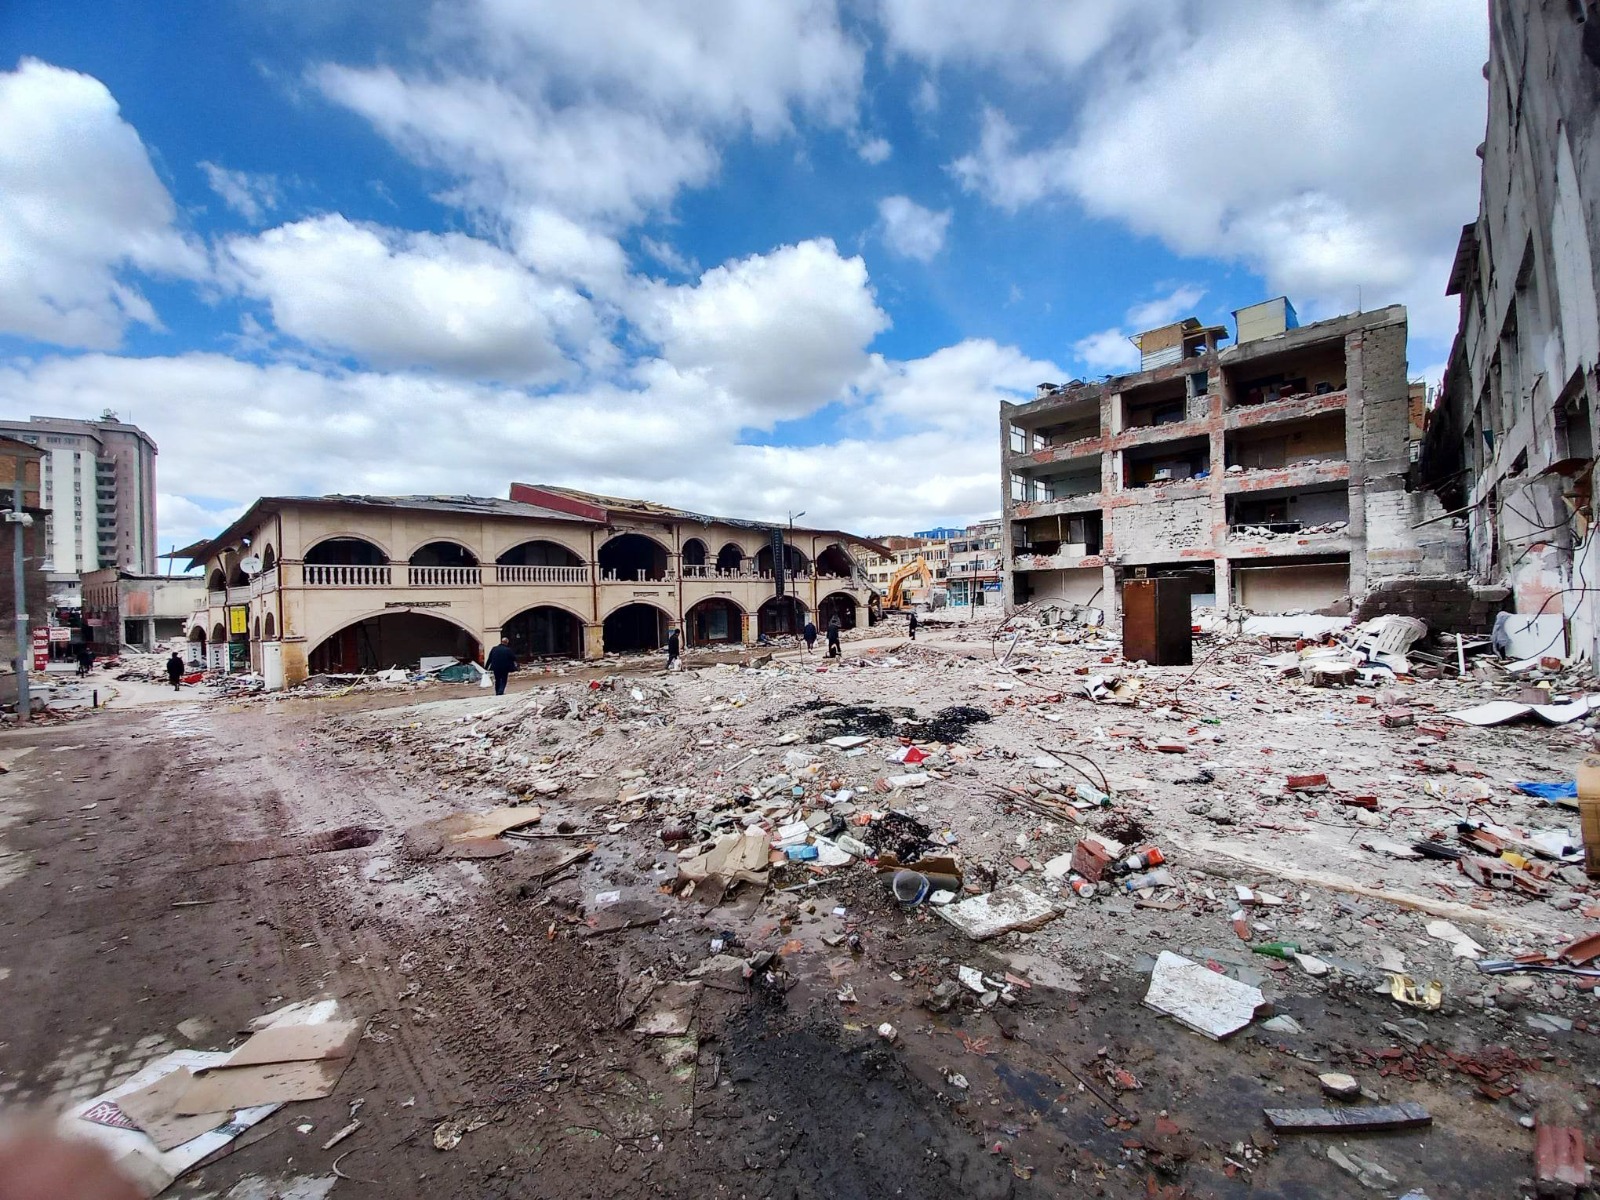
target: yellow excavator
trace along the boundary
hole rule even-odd
[[[931,598],[934,584],[931,570],[925,558],[919,557],[896,570],[890,579],[882,608],[887,612],[901,612],[910,607],[905,598],[904,589],[906,582],[913,577],[918,577]]]

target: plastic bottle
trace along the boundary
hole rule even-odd
[[[1082,801],[1104,807],[1110,806],[1113,802],[1110,795],[1095,788],[1091,785],[1086,783],[1078,783],[1075,789],[1075,794]]]
[[[1096,885],[1076,874],[1069,874],[1066,881],[1069,888],[1079,897],[1085,899],[1092,897],[1096,892]]]
[[[1127,877],[1122,884],[1124,891],[1131,892],[1150,887],[1171,885],[1173,881],[1170,873],[1164,868],[1157,869]]]
[[[1121,865],[1126,871],[1135,872],[1159,866],[1165,863],[1164,853],[1157,847],[1151,846],[1138,851],[1121,861]]]
[[[1302,950],[1298,944],[1290,942],[1273,942],[1250,947],[1252,952],[1271,957],[1287,960]]]

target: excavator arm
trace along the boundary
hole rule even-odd
[[[933,576],[926,559],[919,557],[898,569],[891,577],[884,602],[885,611],[896,611],[905,607],[904,596],[904,587],[907,581],[914,576],[919,577],[920,581],[931,593],[933,585]]]

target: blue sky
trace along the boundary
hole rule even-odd
[[[1412,311],[1412,374],[1438,373],[1454,323],[1443,288],[1459,227],[1475,216],[1486,31],[1483,12],[1458,0],[1286,0],[1264,7],[1219,0],[760,0],[458,1],[375,5],[333,0],[272,0],[191,7],[12,0],[0,15],[0,124],[0,413],[123,416],[159,442],[161,540],[181,544],[217,529],[257,495],[299,492],[503,492],[512,478],[592,488],[758,518],[804,508],[816,521],[878,533],[964,522],[999,510],[997,405],[1041,382],[1125,370],[1135,359],[1125,335],[1179,316],[1225,321],[1231,308],[1286,292],[1306,320],[1400,301]]]

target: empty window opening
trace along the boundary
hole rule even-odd
[[[658,581],[666,579],[667,553],[664,547],[650,538],[636,534],[623,534],[608,541],[599,551],[599,564],[603,579],[609,581]]]

